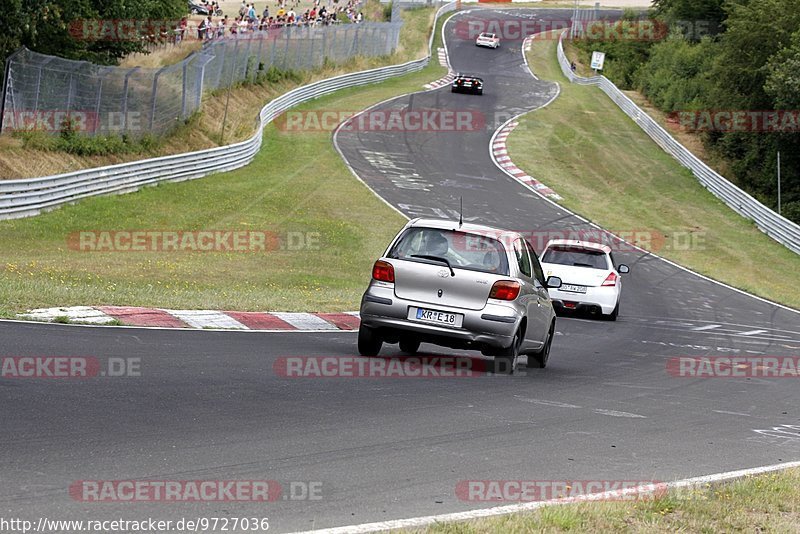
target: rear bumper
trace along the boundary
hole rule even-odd
[[[497,304],[490,302],[482,310],[469,310],[403,299],[396,297],[392,287],[383,287],[372,283],[362,298],[360,312],[361,324],[379,331],[380,335],[388,342],[396,342],[405,337],[410,337],[448,347],[480,350],[484,348],[506,348],[510,346],[514,335],[523,317],[523,311],[512,304]],[[408,319],[409,308],[413,306],[441,311],[462,314],[463,322],[460,328],[447,327]]]
[[[619,297],[619,292],[617,287],[587,287],[587,293],[584,294],[580,293],[568,292],[552,288],[548,290],[556,310],[570,309],[571,310],[591,312],[599,310],[602,313],[607,315],[612,313],[617,304]]]
[[[451,91],[461,93],[478,94],[482,92],[482,88],[465,87],[451,86]]]

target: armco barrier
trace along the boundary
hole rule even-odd
[[[597,76],[586,78],[578,76],[571,70],[570,63],[564,53],[562,41],[565,33],[561,33],[556,51],[562,72],[572,83],[597,86],[650,136],[662,149],[674,157],[684,166],[691,170],[700,183],[740,215],[755,222],[759,229],[773,239],[781,243],[794,252],[800,254],[800,226],[773,211],[714,171],[682,145],[632,101],[609,80],[604,76]]]
[[[264,126],[271,122],[275,117],[297,105],[345,88],[379,82],[394,77],[418,71],[425,67],[430,60],[433,35],[431,35],[427,57],[402,64],[337,76],[297,88],[269,102],[260,112],[260,125],[257,132],[248,140],[226,146],[194,152],[174,155],[38,178],[14,180],[0,180],[0,220],[33,216],[50,209],[88,197],[107,194],[119,194],[135,191],[144,186],[166,181],[181,181],[203,177],[213,173],[228,171],[242,167],[250,163],[261,146]],[[436,15],[436,21],[443,14],[456,9],[456,1],[441,6]]]

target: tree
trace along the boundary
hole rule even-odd
[[[3,15],[0,19],[0,61],[4,62],[7,56],[22,45],[35,51],[67,58],[85,60],[112,65],[130,52],[145,51],[144,42],[139,40],[111,39],[92,40],[74,30],[84,21],[138,20],[151,21],[177,20],[187,12],[185,0],[139,0],[133,3],[122,0],[4,0]]]
[[[662,18],[669,27],[676,27],[680,29],[684,37],[692,41],[698,41],[706,35],[717,35],[721,30],[726,15],[723,5],[725,0],[652,0],[656,15]]]

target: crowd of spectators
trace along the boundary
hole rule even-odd
[[[313,6],[303,11],[298,10],[300,0],[277,0],[273,14],[267,5],[262,12],[258,13],[255,4],[242,0],[238,13],[232,20],[227,14],[220,17],[206,16],[196,26],[186,18],[182,19],[175,31],[177,41],[189,39],[211,40],[278,29],[288,26],[313,27],[337,24],[345,17],[351,22],[357,24],[363,22],[363,14],[358,9],[361,0],[325,0],[327,5],[321,5],[323,0],[314,0]]]

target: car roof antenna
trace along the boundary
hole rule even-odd
[[[463,196],[461,196],[460,199],[460,203],[459,222],[459,227],[460,229],[463,223]]]

